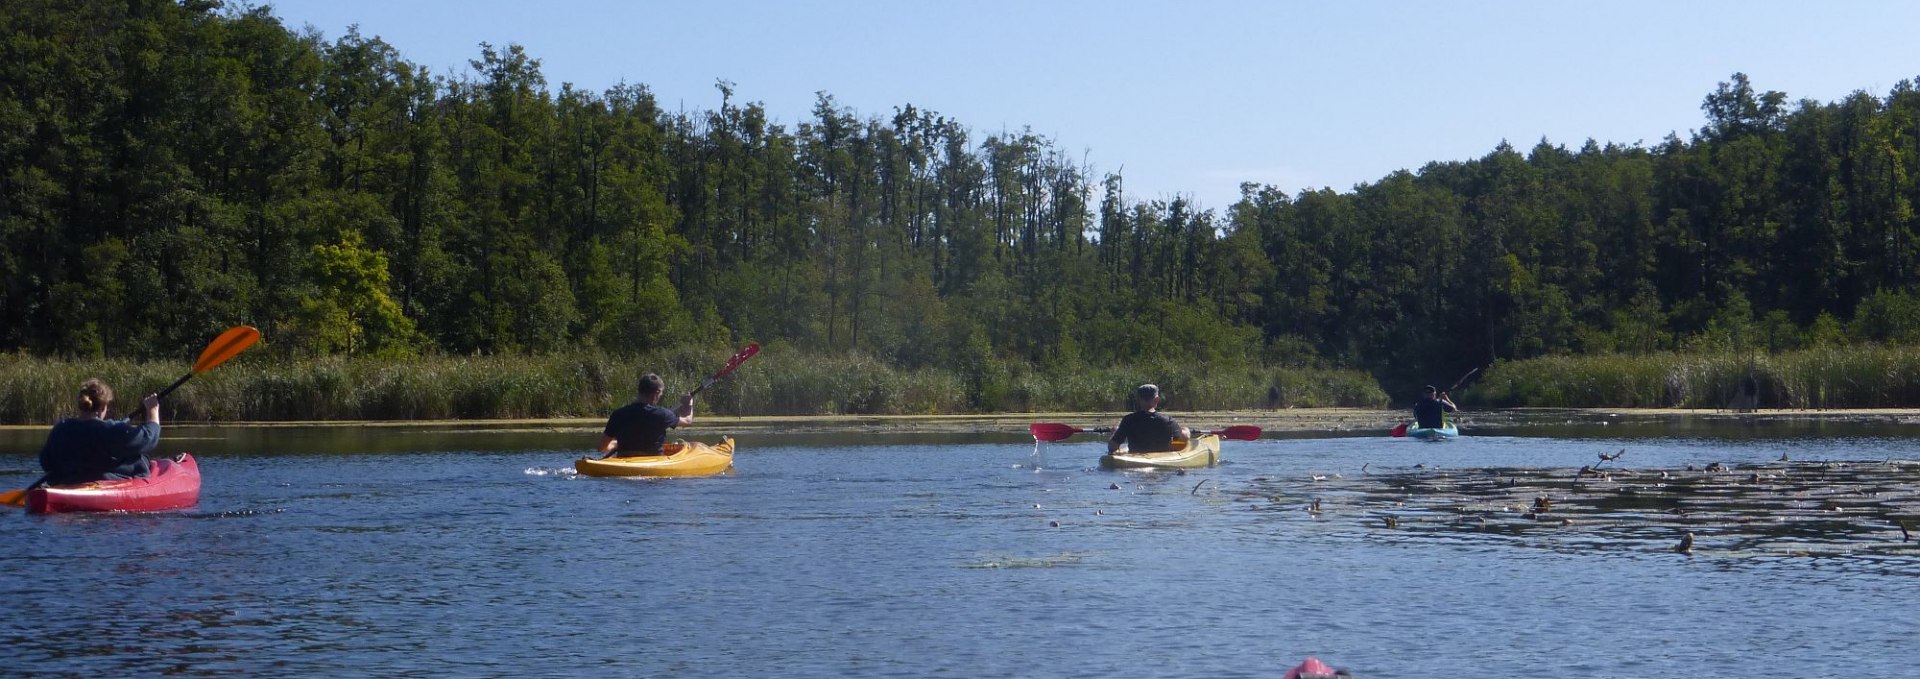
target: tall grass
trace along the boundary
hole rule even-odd
[[[1920,347],[1868,346],[1818,348],[1768,355],[1662,353],[1636,356],[1616,355],[1542,358],[1496,364],[1469,394],[1473,400],[1495,406],[1567,407],[1650,407],[1725,408],[1734,406],[1747,378],[1752,378],[1760,407],[1812,409],[1920,406]]]
[[[600,354],[471,357],[441,356],[405,360],[330,358],[286,362],[264,354],[245,356],[195,378],[168,397],[164,410],[172,421],[416,420],[599,416],[634,398],[638,377],[656,371],[667,381],[669,403],[725,362],[725,350],[683,349],[633,359]],[[699,413],[734,415],[947,414],[1000,411],[1121,410],[1134,386],[1155,381],[1167,392],[1169,409],[1206,410],[1287,406],[1383,406],[1387,398],[1371,377],[1359,371],[1163,366],[1106,367],[1044,372],[1024,364],[993,362],[963,372],[902,369],[870,356],[809,354],[776,344],[701,395]],[[80,381],[100,376],[117,390],[114,416],[123,415],[143,395],[165,387],[189,368],[183,364],[108,360],[75,361],[0,354],[0,424],[49,423],[69,414]]]
[[[1292,407],[1385,407],[1388,397],[1371,376],[1361,371],[1254,367],[1226,368],[1198,368],[1188,365],[1107,366],[1051,373],[1016,368],[1007,372],[1007,389],[991,390],[1003,393],[999,402],[988,404],[989,409],[1007,411],[1103,411],[1126,410],[1132,390],[1146,382],[1160,386],[1167,409],[1195,411]]]

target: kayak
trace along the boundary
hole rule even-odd
[[[1416,426],[1409,426],[1404,433],[1407,437],[1433,440],[1454,438],[1460,436],[1456,423],[1447,422],[1438,428],[1424,428]]]
[[[1131,454],[1124,445],[1119,450],[1101,457],[1099,461],[1102,467],[1113,469],[1140,468],[1192,468],[1212,466],[1220,462],[1221,437],[1217,435],[1205,435],[1187,442],[1175,442],[1179,447],[1172,451]]]
[[[731,467],[735,442],[729,437],[723,437],[721,443],[713,445],[696,442],[681,441],[665,444],[662,455],[649,455],[578,459],[575,464],[576,471],[582,475],[600,477],[661,476],[689,477],[719,474]]]
[[[189,454],[183,453],[175,457],[150,460],[150,475],[144,478],[107,480],[60,486],[46,486],[29,490],[26,496],[27,512],[35,513],[84,512],[143,512],[186,508],[196,506],[201,486],[201,476],[195,459]]]
[[[1336,670],[1314,657],[1308,657],[1299,665],[1295,667],[1284,675],[1282,679],[1312,679],[1329,678],[1339,676],[1351,676],[1350,674]]]

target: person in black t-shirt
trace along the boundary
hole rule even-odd
[[[693,424],[693,394],[686,394],[675,409],[670,410],[657,405],[664,391],[664,381],[656,374],[650,373],[641,377],[638,384],[638,398],[633,402],[614,411],[606,424],[598,449],[603,456],[637,456],[662,454],[662,449],[669,429]]]
[[[1181,426],[1172,418],[1156,410],[1161,401],[1159,388],[1152,384],[1146,384],[1137,388],[1135,393],[1138,410],[1123,417],[1109,441],[1108,452],[1114,453],[1124,444],[1131,453],[1163,452],[1173,449],[1173,441],[1190,439],[1190,430]]]
[[[1429,385],[1424,387],[1421,400],[1414,405],[1413,410],[1417,426],[1424,429],[1438,429],[1445,426],[1445,413],[1457,412],[1458,408],[1450,399],[1446,392],[1438,392],[1435,387]]]

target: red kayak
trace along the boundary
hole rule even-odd
[[[174,458],[151,460],[150,475],[144,478],[97,481],[79,484],[35,488],[26,492],[27,511],[31,513],[48,513],[90,511],[143,512],[186,508],[196,505],[201,485],[201,476],[196,462],[191,455],[183,453]]]
[[[1300,664],[1285,674],[1283,679],[1317,679],[1352,676],[1342,671],[1335,670],[1314,657],[1308,657]]]

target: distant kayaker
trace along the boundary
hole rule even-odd
[[[664,381],[656,374],[650,373],[641,377],[638,383],[638,398],[633,402],[614,411],[606,424],[598,450],[604,456],[610,454],[621,456],[661,455],[668,429],[693,424],[693,394],[686,394],[675,409],[669,410],[657,404],[665,390]]]
[[[96,378],[87,380],[81,385],[77,401],[79,416],[61,420],[51,430],[39,456],[47,485],[64,485],[111,479],[141,478],[148,476],[150,468],[148,456],[157,446],[161,433],[158,395],[149,395],[142,399],[145,417],[143,422],[134,424],[127,420],[111,420],[106,417],[114,397],[112,388]]]
[[[1424,429],[1438,429],[1444,426],[1445,414],[1457,412],[1458,408],[1450,399],[1448,393],[1438,391],[1432,384],[1424,387],[1421,400],[1414,405],[1413,411],[1417,427]]]
[[[1190,430],[1181,426],[1171,417],[1157,410],[1161,400],[1159,388],[1153,384],[1143,384],[1135,390],[1135,400],[1138,409],[1122,418],[1109,441],[1108,453],[1116,452],[1124,443],[1131,453],[1163,452],[1173,449],[1173,441],[1190,439]]]

